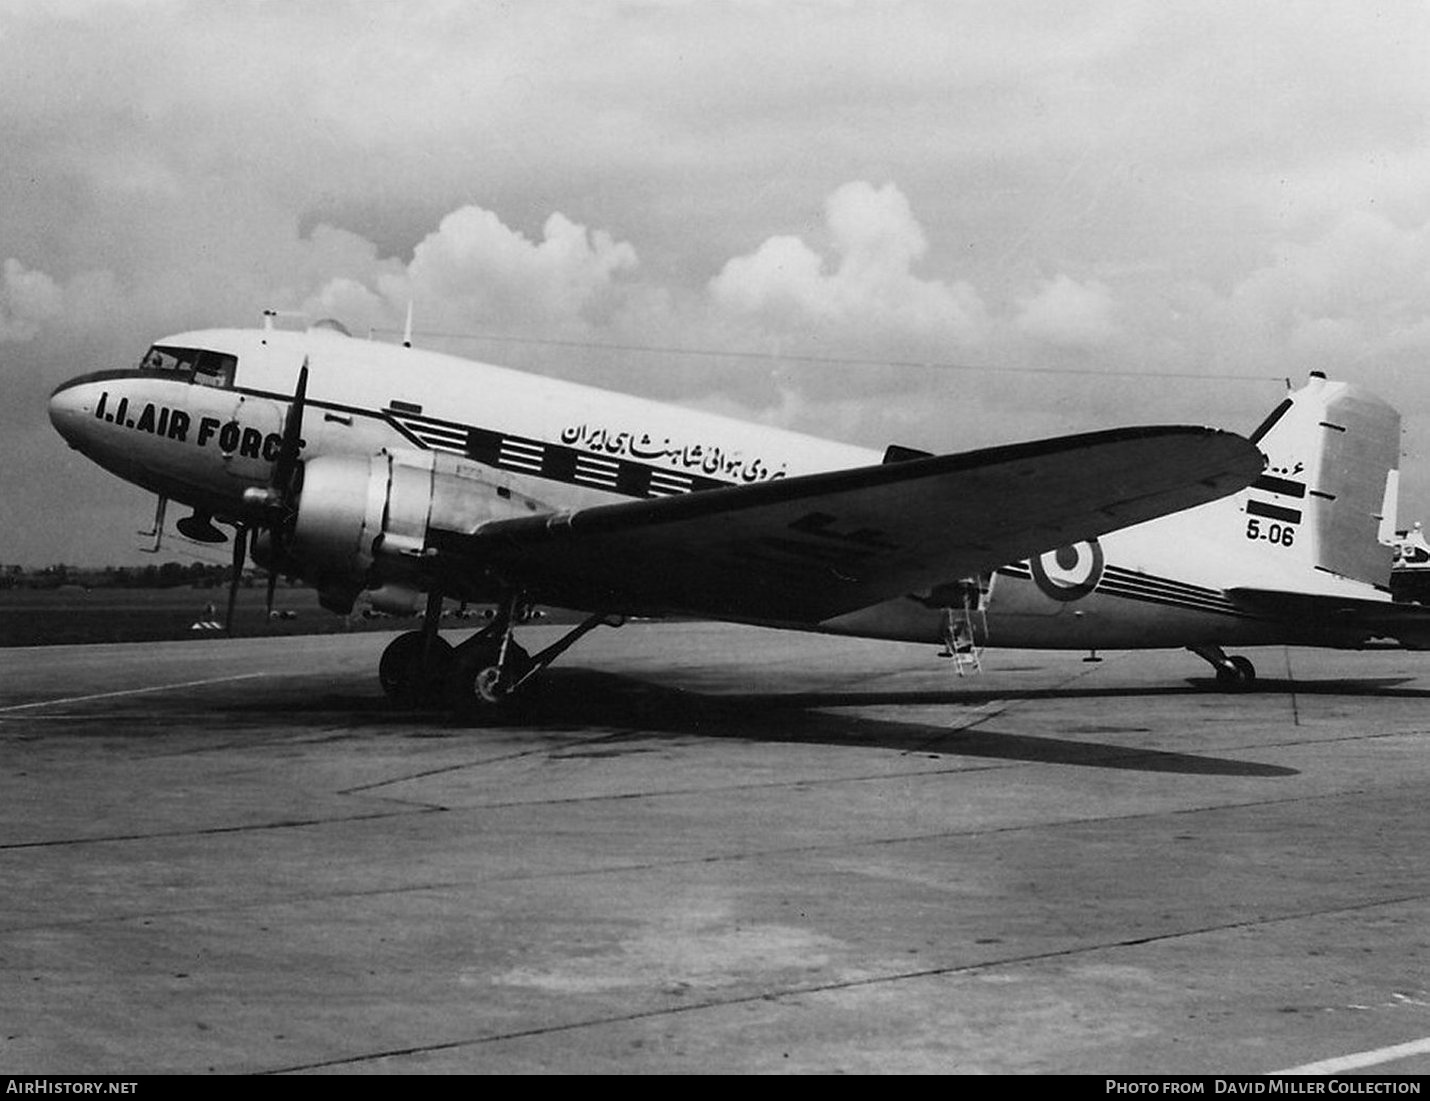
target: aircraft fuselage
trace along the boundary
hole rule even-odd
[[[424,451],[455,457],[481,470],[498,516],[573,509],[878,464],[885,457],[875,451],[425,351],[365,341],[322,330],[294,333],[267,329],[206,331],[175,335],[156,344],[140,368],[83,375],[59,387],[51,398],[50,418],[70,444],[119,477],[225,521],[250,524],[258,518],[246,491],[261,490],[271,480],[298,371],[307,362],[311,373],[300,455],[304,458]],[[958,608],[976,644],[1013,647],[1106,648],[1305,642],[1359,646],[1365,632],[1299,627],[1249,610],[1226,595],[1224,580],[1275,587],[1283,538],[1288,563],[1297,527],[1290,519],[1275,524],[1275,545],[1267,547],[1263,527],[1245,524],[1246,501],[1231,497],[1003,567],[981,579],[962,579]],[[803,628],[826,632],[922,642],[948,641],[953,600],[944,592],[913,593]],[[1168,545],[1178,548],[1169,568]]]

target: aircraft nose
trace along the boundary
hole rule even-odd
[[[82,384],[82,380],[76,379],[62,384],[53,391],[49,400],[48,411],[51,422],[58,433],[73,447],[79,447],[84,439],[84,427],[95,414],[94,405],[96,399],[90,391],[94,388]]]

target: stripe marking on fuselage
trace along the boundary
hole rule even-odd
[[[1110,596],[1196,611],[1209,612],[1240,618],[1256,618],[1235,605],[1220,591],[1111,565],[1107,565],[1094,592]],[[1016,562],[997,569],[998,574],[1022,580],[1033,580],[1028,562]]]
[[[606,456],[532,438],[513,435],[388,409],[382,417],[418,448],[447,451],[493,467],[569,484],[588,486],[631,497],[641,498],[671,495],[740,484],[734,481],[675,471],[629,459]]]
[[[1098,590],[1111,595],[1190,610],[1210,612],[1248,619],[1248,614],[1239,609],[1220,591],[1117,567],[1108,566]]]

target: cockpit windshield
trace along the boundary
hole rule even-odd
[[[141,370],[179,375],[195,384],[219,388],[230,388],[233,383],[237,361],[235,356],[208,350],[155,345],[146,352],[139,365]]]

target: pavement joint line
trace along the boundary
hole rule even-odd
[[[1295,676],[1292,668],[1291,651],[1290,647],[1286,645],[1283,649],[1283,656],[1285,664],[1286,676],[1289,686],[1287,690],[1291,712],[1292,725],[1297,727],[1301,726],[1299,707],[1295,685]]]
[[[957,776],[1009,767],[1005,762],[968,768],[932,769],[835,777],[824,780],[783,780],[709,788],[668,789],[663,791],[619,792],[528,801],[497,802],[463,807],[392,800],[412,810],[192,829],[11,843],[0,843],[0,852],[35,848],[116,843],[164,838],[194,837],[242,832],[311,827],[395,817],[405,814],[441,812],[458,814],[656,798],[679,798],[695,794],[887,781],[944,775]],[[854,845],[885,845],[1013,832],[1055,826],[1059,828],[1105,822],[1121,822],[1143,818],[1284,805],[1341,797],[1346,791],[1208,806],[1201,806],[1119,816],[1088,817],[1002,827],[984,827],[856,841]],[[788,853],[818,851],[835,846],[813,845],[649,864],[645,867],[658,867],[723,860],[747,859]],[[469,763],[436,770],[441,773],[474,766]],[[339,796],[368,790],[366,786],[336,792]],[[612,869],[591,869],[595,875]]]
[[[9,713],[29,709],[151,693],[264,677],[271,675],[265,672],[256,672],[230,675],[184,682],[54,699],[0,707],[0,714]]]
[[[1318,1061],[1282,1070],[1268,1072],[1269,1076],[1324,1075],[1356,1070],[1412,1056],[1430,1053],[1430,1036],[1422,1039]]]
[[[78,837],[7,843],[0,843],[0,853],[32,849],[100,844],[109,844],[151,840],[209,836],[341,824],[448,811],[447,806],[410,804],[411,809],[399,811],[394,810],[337,816],[329,818],[295,819],[181,830],[158,831],[149,833],[118,834],[90,837]]]
[[[1073,818],[1033,823],[949,830],[920,834],[900,835],[689,857],[671,861],[654,861],[605,867],[530,873],[500,878],[544,878],[554,876],[583,876],[646,870],[684,865],[760,859],[783,856],[1003,834],[1044,829],[1061,829],[1105,823],[1123,823],[1140,819],[1274,807],[1341,797],[1345,791],[1276,799],[1190,807],[1154,812],[1140,812],[1126,815]],[[545,806],[587,800],[571,798],[543,803],[515,804],[493,804],[478,808],[446,807],[449,813],[459,815],[465,811]],[[708,792],[704,789],[687,789],[662,793],[675,797]],[[637,797],[629,793],[589,797],[593,800],[616,800]],[[774,782],[766,785],[747,785],[751,787],[789,786],[794,782]],[[859,779],[902,778],[903,773],[887,777],[863,777]],[[743,790],[726,788],[719,791]]]
[[[544,878],[556,876],[585,876],[647,870],[684,865],[760,859],[834,851],[1006,834],[1047,829],[1063,829],[1109,823],[1124,823],[1136,820],[1283,806],[1341,797],[1345,791],[1268,800],[1256,800],[1243,803],[1206,805],[1151,812],[1139,812],[1125,815],[1073,818],[1021,824],[948,830],[921,834],[899,835],[689,857],[668,861],[647,861],[636,864],[546,872],[525,873],[502,878]],[[480,808],[447,808],[449,813],[458,814],[470,809],[508,809],[512,804]],[[703,789],[669,792],[674,796],[684,796]],[[600,799],[632,798],[626,794],[594,797]],[[539,806],[547,804],[514,804],[518,806]]]
[[[240,752],[277,746],[297,746],[302,747],[320,745],[334,741],[346,741],[357,737],[345,726],[339,724],[320,728],[295,736],[283,735],[259,734],[249,737],[236,737],[228,742],[182,749],[159,749],[151,753],[136,755],[129,760],[140,761],[153,761],[167,759],[189,758],[232,751]],[[60,718],[65,716],[48,716],[45,718]],[[93,717],[86,715],[87,720]]]
[[[1011,694],[984,701],[974,709],[967,722],[957,724],[931,737],[917,749],[909,751],[915,753],[923,751],[949,735],[967,732],[1015,709],[1021,704],[1032,702],[1032,697]],[[1097,671],[1101,662],[1078,670],[1056,684],[1052,691],[1059,691]]]
[[[956,777],[1044,762],[998,758],[990,762],[956,767],[931,767],[851,774],[819,778],[780,779],[749,783],[639,791],[626,791],[485,803],[476,806],[451,808],[455,810],[487,810],[569,805],[591,802],[616,801],[637,798],[664,798],[703,794],[766,790],[790,787],[817,788],[847,784],[892,781],[941,776]],[[1107,762],[1117,762],[1170,755],[1193,756],[1166,750],[1126,749],[1112,749],[1092,759],[1091,767],[1100,767]],[[1317,794],[1284,799],[1256,800],[1246,803],[1226,804],[1232,807],[1273,805],[1323,797]],[[489,763],[485,761],[448,766],[433,772],[442,773]],[[395,781],[383,781],[371,785],[339,791],[335,794],[350,794]],[[916,750],[900,751],[899,758],[905,758],[923,751]],[[506,758],[491,758],[491,762],[522,757],[529,754],[519,753]],[[1252,745],[1239,751],[1248,752],[1261,748]],[[1101,817],[1075,821],[1104,821]],[[948,733],[956,735],[964,731],[956,730]],[[1184,813],[1178,809],[1167,813]],[[1140,813],[1128,817],[1142,817]]]
[[[615,731],[595,737],[578,739],[465,763],[461,763],[341,790],[337,794],[354,794],[393,784],[402,783],[454,771],[517,759],[542,753],[553,754],[568,748],[597,744],[601,742],[631,736],[629,731]],[[938,730],[917,747],[900,751],[900,755],[905,757],[920,753],[949,735],[962,733],[1008,712],[1021,704],[1031,702],[1029,698],[1004,696],[984,701],[974,708],[970,721]],[[1096,671],[1091,668],[1079,671],[1057,685],[1059,689]],[[1148,752],[1142,749],[1109,754],[1114,758]],[[1004,765],[985,765],[956,771],[980,771]]]
[[[631,873],[663,868],[762,859],[828,851],[838,851],[1047,829],[1056,829],[1150,818],[1286,805],[1341,797],[1345,791],[1280,799],[1184,808],[1158,812],[1142,812],[1120,816],[1085,817],[1025,824],[940,831],[932,833],[865,838],[836,842],[703,855],[674,859],[492,876],[452,882],[443,886],[459,886],[472,883]],[[595,801],[648,797],[650,793],[623,793],[592,797],[555,800],[538,803],[492,804],[475,807],[455,807],[437,804],[399,803],[407,809],[328,818],[284,821],[146,834],[115,835],[0,844],[0,852],[49,847],[118,843],[164,838],[194,837],[291,828],[304,828],[433,813],[460,814]],[[378,894],[431,889],[429,884],[379,889]],[[682,789],[661,794],[676,797],[697,793],[708,793],[706,789]],[[769,784],[743,786],[752,788],[790,786],[795,782],[776,782]],[[1418,899],[1429,895],[1414,895],[1401,899],[1381,900],[1367,905]],[[1355,905],[1312,912],[1325,913],[1363,908]],[[334,892],[332,897],[346,897],[355,892]],[[889,777],[865,777],[861,779],[899,778],[900,774]]]
[[[377,788],[414,781],[452,772],[506,762],[544,754],[549,755],[555,752],[579,746],[587,746],[628,736],[627,732],[618,731],[592,737],[571,739],[561,742],[519,750],[471,761],[461,762],[338,790],[335,794],[350,795],[369,792]]]
[[[1082,945],[1030,953],[979,963],[950,965],[793,987],[786,989],[704,999],[699,1002],[495,1034],[380,1051],[260,1071],[263,1075],[292,1073],[338,1067],[510,1041],[763,1002],[773,1002],[910,981],[958,976],[1100,952],[1132,948],[1183,938],[1321,916],[1327,913],[1360,910],[1382,905],[1402,904],[1423,899],[1420,895],[1305,913],[1218,923],[1202,927],[1090,945]],[[1429,1039],[1341,1058],[1355,1060],[1377,1055],[1376,1063],[1430,1050]],[[1331,1066],[1341,1060],[1331,1060],[1270,1074],[1321,1074],[1375,1064],[1361,1061],[1345,1066]]]
[[[1350,734],[1319,737],[1305,737],[1277,742],[1262,742],[1245,748],[1246,750],[1267,748],[1274,749],[1297,747],[1310,747],[1386,739],[1417,738],[1430,734],[1430,729],[1408,728],[1384,731],[1360,732]],[[1298,729],[1309,729],[1303,726]]]
[[[629,791],[488,803],[451,809],[479,811],[569,805],[646,798],[684,797],[689,795],[768,790],[791,787],[802,788],[826,787],[840,784],[888,781],[931,776],[968,774],[1012,767],[1007,761],[952,769],[931,768],[851,775],[817,779],[772,780],[755,783],[730,784],[711,787],[674,788],[655,791]],[[504,757],[449,766],[429,772],[342,790],[335,793],[341,795],[364,793],[376,787],[523,757],[532,754],[518,753]]]
[[[396,817],[399,813],[462,812],[474,813],[636,799],[682,797],[694,794],[877,781],[946,774],[953,775],[1006,767],[1000,763],[976,768],[932,769],[834,778],[822,781],[785,780],[711,788],[670,789],[658,792],[622,792],[529,801],[497,802],[468,807],[453,807],[383,798],[414,809],[410,811],[339,816],[332,818],[299,819],[241,825],[141,833],[108,835],[9,843],[0,843],[0,852],[35,848],[117,843],[165,838],[193,837],[240,832],[320,826],[339,823]],[[860,844],[879,844],[1001,831],[971,830],[889,839],[873,839]],[[339,796],[358,793],[396,781],[385,782],[336,792]],[[434,771],[440,773],[473,767],[473,762]],[[817,850],[826,846],[808,846],[787,851]],[[767,855],[787,850],[772,850],[753,855]],[[718,859],[740,859],[743,853]],[[701,857],[689,862],[706,862],[709,857]],[[1104,819],[1086,819],[1073,822],[1100,821]],[[523,752],[510,757],[527,756]]]
[[[296,897],[263,899],[235,904],[230,901],[212,904],[29,923],[0,927],[0,935],[7,936],[28,931],[58,929],[166,918],[217,912],[230,914],[251,910],[277,909],[354,899],[449,891],[477,886],[485,883],[642,872],[661,868],[786,855],[834,846],[807,846],[799,848],[706,857],[691,857],[673,861],[635,863],[598,868],[573,868],[564,870],[433,881],[403,885],[323,892]],[[1282,914],[1256,917],[1126,939],[1095,943],[964,964],[851,980],[834,986],[854,986],[945,973],[971,972],[1084,953],[1140,946],[1225,931],[1259,927],[1425,902],[1430,892],[1373,899]],[[803,988],[761,996],[766,998],[811,992]],[[1274,1073],[1312,1073],[1291,1069]]]

